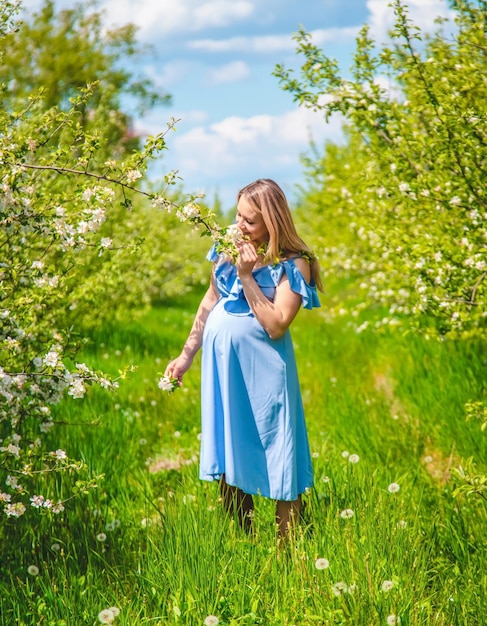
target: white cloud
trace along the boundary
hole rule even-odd
[[[315,30],[310,32],[314,44],[321,45],[336,42],[353,41],[358,34],[360,27],[354,27],[332,28]]]
[[[212,84],[218,84],[236,82],[240,81],[250,76],[250,70],[247,64],[242,61],[235,61],[213,69],[209,73],[209,82]]]
[[[251,37],[247,36],[241,36],[224,39],[206,39],[196,40],[188,43],[189,48],[197,50],[215,53],[227,52],[254,53],[269,53],[294,51],[296,47],[296,43],[292,38],[292,32],[279,35],[268,35]],[[359,27],[348,27],[346,28],[339,28],[319,29],[310,32],[316,45],[333,42],[342,42],[346,40],[353,40],[358,33]]]
[[[107,15],[107,23],[125,24],[129,22],[134,23],[140,28],[139,35],[142,40],[154,40],[169,34],[172,36],[179,33],[197,32],[211,27],[224,27],[252,16],[255,6],[247,0],[196,0],[105,0],[103,5]]]
[[[272,35],[253,37],[246,37],[242,36],[223,39],[208,39],[196,40],[188,43],[189,48],[202,51],[219,53],[224,52],[240,52],[253,53],[258,52],[263,53],[287,50],[294,50],[295,44],[291,39],[290,33],[282,35]]]
[[[209,27],[217,27],[226,26],[233,22],[246,18],[252,15],[254,11],[254,5],[250,2],[242,0],[232,0],[232,3],[227,0],[211,0],[202,3],[197,9],[192,8],[193,14],[193,18],[198,30]],[[194,1],[187,3],[192,7],[194,6]]]
[[[342,137],[341,122],[337,115],[327,125],[322,116],[307,109],[300,108],[277,116],[267,115],[258,115],[247,118],[232,116],[210,125],[196,127],[171,139],[169,148],[171,167],[180,171],[185,179],[185,185],[188,190],[195,188],[210,190],[205,181],[211,181],[211,188],[219,179],[223,185],[230,180],[247,182],[258,177],[280,177],[285,172],[292,172],[294,183],[301,176],[300,154],[308,150],[311,137],[319,146],[326,139],[339,142]],[[239,183],[235,183],[233,193],[235,193]]]

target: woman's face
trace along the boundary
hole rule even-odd
[[[236,223],[244,235],[249,237],[250,240],[257,246],[269,240],[269,234],[264,222],[262,215],[253,208],[247,200],[247,199],[242,196],[239,201],[237,206]]]

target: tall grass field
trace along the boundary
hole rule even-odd
[[[152,309],[145,317],[95,331],[77,360],[114,374],[130,363],[137,366],[114,393],[93,387],[85,399],[64,401],[56,410],[52,444],[87,466],[84,476],[98,485],[66,503],[66,511],[55,518],[28,510],[29,523],[12,521],[1,541],[0,623],[5,626],[78,626],[112,623],[118,626],[207,625],[243,626],[398,625],[469,626],[487,624],[487,563],[486,504],[483,493],[466,493],[460,469],[481,475],[487,472],[487,436],[480,419],[466,419],[466,403],[484,401],[487,354],[481,343],[430,340],[394,331],[357,333],[343,321],[328,322],[322,310],[301,312],[292,327],[315,472],[315,487],[306,497],[304,518],[296,533],[283,543],[277,543],[273,502],[256,498],[255,535],[247,535],[222,510],[217,484],[198,481],[200,372],[198,359],[185,378],[184,387],[169,395],[156,386],[168,360],[177,355],[191,325],[198,298],[190,298]],[[66,484],[59,481],[57,498],[65,497]]]

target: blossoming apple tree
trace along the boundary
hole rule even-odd
[[[487,219],[486,168],[487,146],[486,3],[469,0],[453,1],[455,21],[437,20],[436,33],[426,36],[410,20],[404,2],[394,0],[395,24],[386,43],[378,45],[371,37],[366,26],[360,32],[350,75],[344,77],[336,62],[314,44],[311,35],[301,29],[295,36],[302,63],[300,74],[278,65],[275,72],[285,89],[291,92],[298,103],[322,112],[326,119],[337,113],[346,124],[344,144],[327,146],[322,157],[308,160],[309,189],[302,201],[318,235],[323,264],[330,277],[342,276],[348,285],[337,295],[335,312],[345,311],[344,301],[347,297],[358,320],[363,309],[381,311],[376,325],[407,322],[429,334],[485,337],[487,326]]]

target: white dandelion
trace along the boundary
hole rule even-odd
[[[338,582],[333,584],[332,587],[332,591],[334,595],[338,597],[338,596],[342,595],[347,592],[348,589],[346,583],[340,581]]]
[[[391,580],[386,580],[382,582],[381,588],[383,592],[387,592],[391,590],[394,586],[394,582]]]
[[[111,624],[115,619],[118,614],[118,612],[116,615],[113,609],[116,607],[110,607],[112,608],[105,609],[101,611],[98,615],[98,619],[101,623],[106,624]],[[118,608],[116,610],[119,612]]]
[[[315,560],[315,565],[316,569],[321,570],[327,569],[329,566],[329,561],[325,558],[319,558]]]

